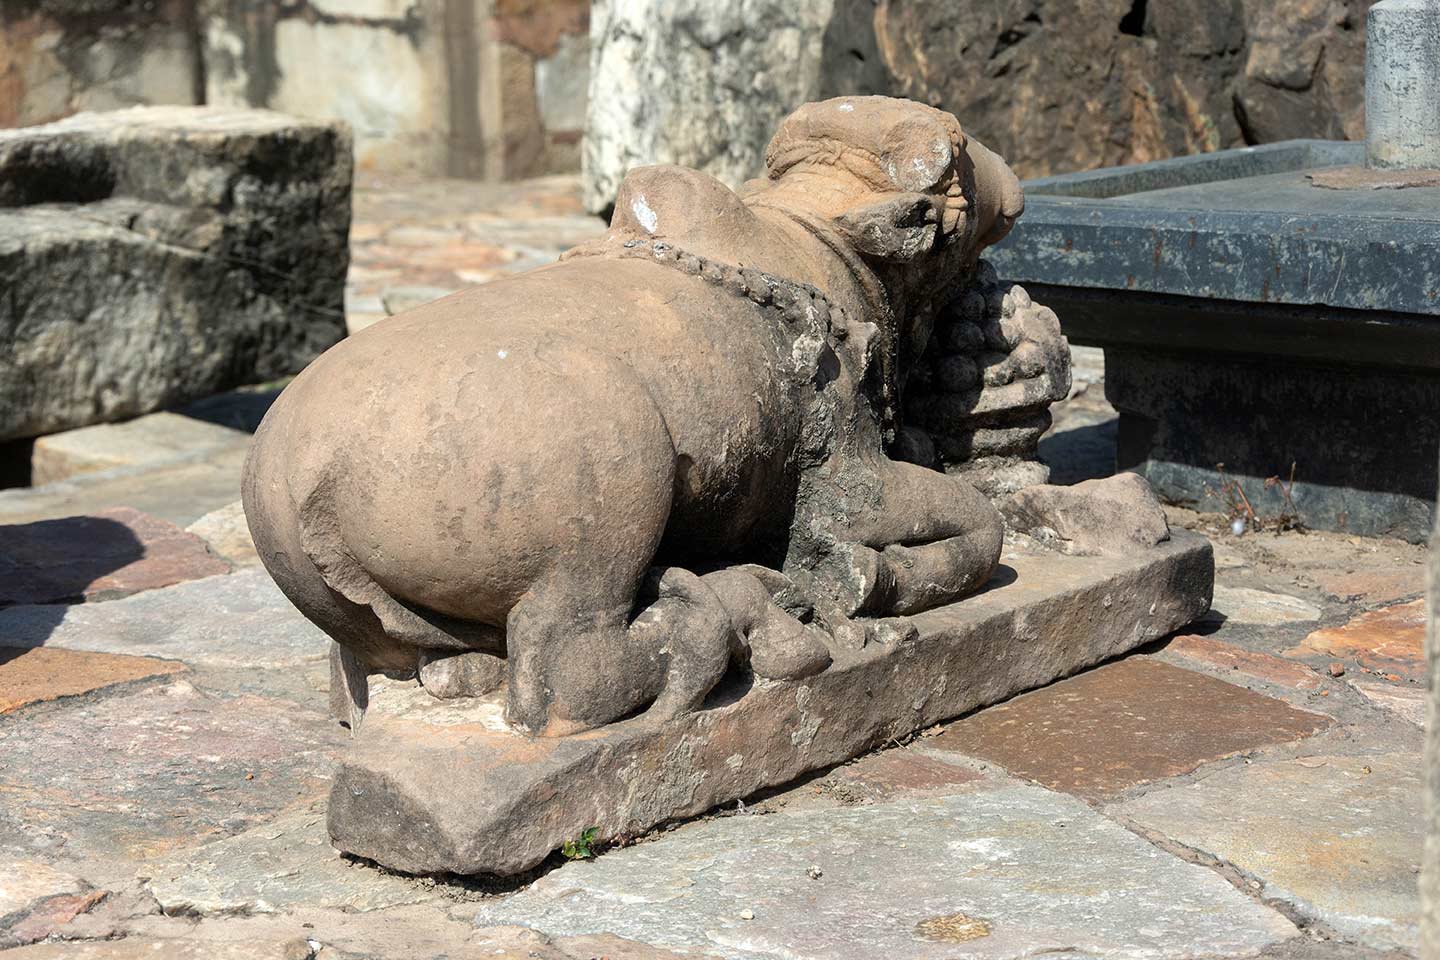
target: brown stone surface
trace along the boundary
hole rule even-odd
[[[1440,170],[1400,170],[1354,166],[1320,169],[1306,175],[1316,187],[1341,190],[1402,189],[1416,187],[1440,187]]]
[[[829,795],[846,802],[877,802],[908,794],[941,792],[957,786],[982,780],[983,775],[972,769],[942,760],[910,748],[895,748],[868,755],[834,770],[823,780],[823,789]]]
[[[1142,657],[1132,657],[1024,695],[952,724],[945,733],[927,742],[932,749],[950,749],[996,762],[1015,775],[1093,800],[1113,797],[1136,785],[1187,773],[1204,763],[1269,744],[1304,738],[1326,727],[1330,720],[1219,680]]]
[[[1218,671],[1234,671],[1251,678],[1297,690],[1316,690],[1324,686],[1324,680],[1310,667],[1272,655],[1251,651],[1212,637],[1187,634],[1175,637],[1164,648],[1165,652],[1176,655]]]
[[[407,699],[388,687],[377,690],[360,734],[338,771],[329,807],[329,833],[338,848],[407,872],[518,873],[593,825],[600,841],[641,834],[663,820],[692,815],[792,780],[912,732],[1039,685],[1164,635],[1194,618],[1207,604],[1213,565],[1208,541],[1178,532],[1170,541],[1128,557],[1073,558],[1049,551],[1008,551],[1003,561],[1012,572],[975,597],[913,616],[918,636],[872,643],[803,681],[761,681],[720,690],[706,708],[660,725],[641,718],[566,737],[524,738],[503,725],[499,700],[437,701],[414,689]],[[1228,684],[1166,668],[1239,697],[1274,703]],[[1265,721],[1310,718],[1280,706],[1280,713],[1255,713],[1230,719]]]
[[[1302,657],[1318,653],[1351,661],[1372,672],[1423,683],[1425,672],[1423,646],[1426,618],[1425,600],[1417,600],[1364,613],[1342,626],[1318,630],[1307,636],[1301,646],[1287,652],[1287,656]]]
[[[209,552],[204,541],[163,520],[124,506],[89,515],[21,524],[0,525],[0,604],[54,603],[81,600],[104,600],[230,571],[230,565]]]
[[[134,680],[180,672],[186,668],[182,663],[151,658],[46,648],[42,647],[30,649],[0,646],[0,715],[12,712],[26,705],[85,693]]]
[[[69,709],[23,711],[2,719],[0,732],[0,852],[45,850],[62,861],[96,861],[112,872],[167,852],[230,836],[273,818],[279,811],[323,797],[344,734],[321,710],[323,704],[301,705],[281,697],[204,692],[182,678],[169,683],[88,702]]]

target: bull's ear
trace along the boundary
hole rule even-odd
[[[901,262],[909,261],[933,249],[937,241],[938,219],[934,198],[922,193],[897,193],[880,200],[850,209],[835,218],[834,224],[858,253],[883,260]]]

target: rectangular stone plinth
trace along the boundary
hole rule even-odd
[[[339,849],[411,873],[513,874],[528,869],[591,826],[598,842],[635,836],[671,818],[690,816],[849,759],[880,744],[1068,675],[1170,633],[1208,611],[1213,588],[1213,555],[1205,538],[1176,531],[1166,543],[1122,557],[1077,557],[1018,549],[1007,551],[991,587],[976,597],[913,617],[919,635],[902,642],[871,646],[841,658],[823,673],[800,681],[739,683],[717,691],[700,712],[663,724],[635,719],[578,735],[553,739],[521,737],[504,726],[499,700],[436,701],[414,686],[376,688],[361,733],[337,772],[329,809],[329,834]]]

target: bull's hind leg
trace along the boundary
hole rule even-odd
[[[663,720],[696,708],[725,673],[737,645],[726,609],[697,575],[678,568],[667,568],[650,584],[656,598],[632,619],[630,591],[612,590],[608,596],[597,596],[594,579],[553,580],[536,586],[513,608],[507,622],[507,645],[510,670],[506,713],[509,723],[529,733],[555,737],[611,723],[650,705],[647,715]]]

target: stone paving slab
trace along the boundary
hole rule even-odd
[[[290,666],[322,659],[328,654],[329,639],[294,608],[262,568],[251,568],[224,576],[210,577],[101,604],[16,606],[0,610],[0,643],[25,647],[40,646],[167,658],[194,664],[242,668]]]
[[[1217,585],[1212,608],[1202,622],[1230,622],[1266,626],[1316,621],[1321,618],[1321,610],[1313,604],[1298,597],[1245,587]]]
[[[328,842],[324,811],[319,807],[292,812],[242,833],[179,854],[145,869],[150,878],[150,891],[168,915],[198,915],[268,913],[302,906],[367,911],[436,900],[440,894],[413,878],[391,874],[364,863],[342,857]]]
[[[1106,811],[1228,862],[1260,879],[1266,896],[1292,904],[1304,914],[1319,919],[1343,935],[1372,946],[1414,949],[1418,941],[1419,894],[1416,884],[1423,841],[1420,768],[1415,754],[1400,753],[1375,756],[1320,756],[1244,764],[1223,769],[1196,783],[1154,791]]]
[[[241,501],[237,500],[203,516],[187,527],[187,531],[204,540],[213,552],[239,567],[258,566],[261,562],[249,530]]]
[[[1362,676],[1346,676],[1346,682],[1373,704],[1393,713],[1402,719],[1422,729],[1426,723],[1425,687],[1423,683],[1401,680],[1397,682],[1382,678]]]
[[[934,793],[955,793],[960,786],[985,783],[985,774],[970,767],[958,764],[943,756],[937,757],[920,748],[906,747],[885,750],[867,755],[835,769],[821,781],[825,792],[833,798],[850,803],[870,803],[892,799],[900,795],[912,796]]]
[[[137,917],[110,932],[108,939],[85,943],[39,943],[5,954],[20,960],[447,960],[701,960],[711,956],[690,951],[680,954],[607,934],[550,938],[523,927],[509,926],[478,929],[425,904],[364,913],[309,909],[280,914],[271,913],[196,919],[153,915]]]
[[[21,648],[0,646],[0,715],[11,713],[27,705],[83,694],[120,684],[185,671],[184,665],[177,662],[130,656],[44,648]]]
[[[229,448],[245,449],[249,442],[249,433],[171,412],[159,412],[117,424],[99,424],[40,437],[35,440],[31,461],[32,484],[38,486],[86,473],[122,467],[157,464],[203,453],[213,453]]]
[[[204,541],[164,520],[127,507],[104,510],[92,515],[0,526],[0,605],[105,600],[230,571],[230,564],[212,554]]]
[[[1020,785],[960,796],[759,816],[732,816],[688,826],[648,843],[604,853],[596,861],[568,863],[511,897],[479,906],[476,924],[521,923],[551,935],[607,931],[674,949],[701,948],[732,960],[829,960],[1005,958],[1040,955],[1146,958],[1247,956],[1296,934],[1293,926],[1276,912],[1255,903],[1214,873],[1162,852],[1074,799]]]
[[[1319,654],[1352,661],[1373,672],[1392,675],[1422,683],[1425,677],[1423,646],[1426,616],[1425,601],[1421,599],[1364,613],[1342,626],[1318,630],[1308,635],[1300,647],[1286,654],[1300,657]]]
[[[62,481],[37,487],[0,490],[0,523],[14,524],[92,513],[125,505],[184,527],[208,513],[238,499],[240,480],[246,449],[226,449],[215,453],[153,466],[124,467],[78,475]]]
[[[5,863],[0,868],[0,919],[28,909],[37,902],[55,896],[80,893],[87,885],[77,877],[39,861],[14,861]]]
[[[82,701],[0,717],[0,854],[64,862],[91,861],[102,864],[102,872],[133,874],[134,864],[174,850],[242,832],[297,804],[311,804],[324,794],[345,734],[329,720],[318,697],[314,709],[254,695],[224,697],[208,694],[184,680],[93,701]],[[98,885],[109,880],[85,875]]]
[[[1268,654],[1252,651],[1213,637],[1184,634],[1170,640],[1163,649],[1165,653],[1221,673],[1232,673],[1296,691],[1320,690],[1327,682],[1317,671],[1305,665]]]
[[[1032,692],[950,724],[944,733],[925,742],[930,750],[948,749],[993,761],[1013,774],[1058,790],[1092,799],[1114,797],[1134,786],[1190,772],[1204,763],[1266,745],[1302,739],[1330,725],[1329,719],[1217,679],[1144,657],[1130,657]]]

